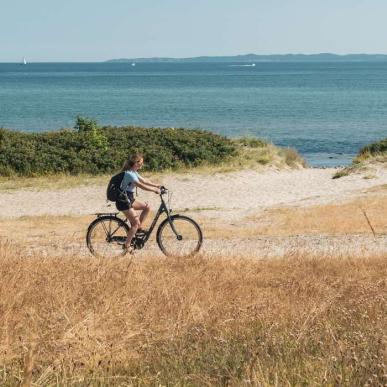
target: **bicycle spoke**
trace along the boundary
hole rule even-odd
[[[158,233],[158,243],[161,249],[166,255],[171,256],[182,257],[192,255],[199,251],[202,241],[202,234],[199,226],[190,218],[182,216],[175,216],[172,221],[173,227],[171,225],[168,221],[164,222],[160,225],[160,229]]]
[[[107,238],[110,234],[110,225],[111,221],[109,221],[109,231],[108,231],[106,226],[105,223],[106,222],[101,222],[101,224],[103,228],[105,231]]]
[[[109,234],[111,238],[112,237],[113,237],[117,231],[122,227],[120,226],[118,226],[114,231]]]
[[[102,257],[115,257],[123,255],[126,253],[125,243],[127,236],[127,227],[121,219],[114,217],[101,217],[91,224],[88,231],[87,238],[87,243],[90,250],[94,255]]]

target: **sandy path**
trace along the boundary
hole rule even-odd
[[[225,221],[234,221],[267,208],[282,206],[302,206],[335,202],[341,202],[363,194],[372,187],[387,184],[387,170],[380,172],[375,178],[366,179],[361,175],[352,175],[338,179],[332,179],[335,169],[305,169],[290,171],[273,171],[261,172],[246,170],[238,172],[209,175],[188,174],[184,175],[171,175],[163,177],[163,184],[173,191],[172,208],[176,210],[189,209],[196,212],[200,211],[201,215]],[[75,188],[56,190],[21,190],[10,192],[0,192],[0,218],[10,218],[26,216],[53,215],[77,215],[92,214],[96,212],[104,212],[115,211],[115,206],[108,207],[105,198],[105,186],[88,186]],[[141,192],[141,198],[150,202],[154,209],[159,205],[159,198],[154,194],[146,192]]]
[[[194,218],[204,220],[207,225],[211,225],[220,230],[225,226],[233,224],[242,227],[247,224],[246,216],[259,214],[265,210],[278,207],[303,207],[312,205],[344,202],[366,194],[372,188],[387,185],[387,170],[380,171],[375,178],[367,179],[360,175],[353,175],[337,179],[332,179],[335,169],[305,169],[290,171],[272,171],[260,172],[248,170],[238,172],[209,175],[190,174],[164,176],[162,183],[173,191],[171,203],[175,212],[182,211],[190,213]],[[107,207],[105,199],[105,186],[100,185],[57,190],[18,190],[11,193],[0,192],[0,226],[0,240],[10,240],[8,233],[11,222],[25,216],[60,215],[73,215],[82,223],[71,223],[64,229],[53,226],[47,239],[47,229],[29,227],[27,233],[19,230],[16,222],[11,237],[28,254],[42,256],[65,255],[90,256],[84,241],[85,229],[94,216],[76,217],[80,215],[88,215],[100,212],[116,211],[115,206]],[[365,256],[375,254],[385,254],[387,250],[387,235],[381,233],[375,237],[370,233],[361,235],[307,235],[275,236],[254,235],[250,237],[214,238],[205,238],[203,252],[210,256],[232,256],[236,254],[248,257],[265,258],[287,256],[292,253],[306,251],[326,256],[335,255],[345,256],[350,254]],[[136,260],[162,255],[155,242],[151,240],[145,249],[136,253]],[[157,208],[160,199],[154,194],[141,191],[141,198],[150,202],[153,208]],[[50,222],[57,222],[53,218]]]

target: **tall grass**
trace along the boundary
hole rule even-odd
[[[381,140],[367,145],[362,148],[357,155],[352,161],[352,164],[346,167],[341,169],[335,173],[333,177],[334,179],[342,177],[347,176],[352,173],[363,172],[367,172],[372,171],[373,167],[378,166],[385,166],[387,162],[387,138]],[[374,177],[371,173],[370,178]]]
[[[187,260],[150,259],[136,264],[126,258],[108,261],[76,257],[56,258],[26,257],[23,251],[16,251],[14,246],[2,244],[0,250],[0,384],[7,386],[18,384],[51,385],[252,385],[266,386],[277,385],[384,385],[386,370],[383,363],[387,270],[384,258],[326,257],[316,258],[298,255],[272,261],[255,261],[235,257],[231,260],[203,257]]]

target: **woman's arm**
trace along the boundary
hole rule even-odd
[[[143,177],[139,176],[139,181],[142,183],[153,187],[160,188],[161,186],[160,184],[156,184],[152,182],[148,179],[144,179]]]
[[[139,179],[140,181],[136,183],[136,186],[144,190],[154,192],[159,195],[160,191],[158,187],[158,186],[152,184],[144,183],[143,180],[145,179]]]

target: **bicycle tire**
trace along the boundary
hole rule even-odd
[[[120,218],[113,216],[100,216],[89,225],[86,236],[86,242],[90,252],[96,257],[111,258],[122,256],[126,254],[128,250],[125,246],[126,239],[130,227]]]
[[[162,252],[167,256],[178,257],[187,257],[198,253],[202,245],[203,239],[203,235],[200,226],[192,219],[186,216],[180,215],[175,215],[170,217],[177,232],[181,239],[175,234],[167,217],[158,227],[156,238],[157,243]]]

